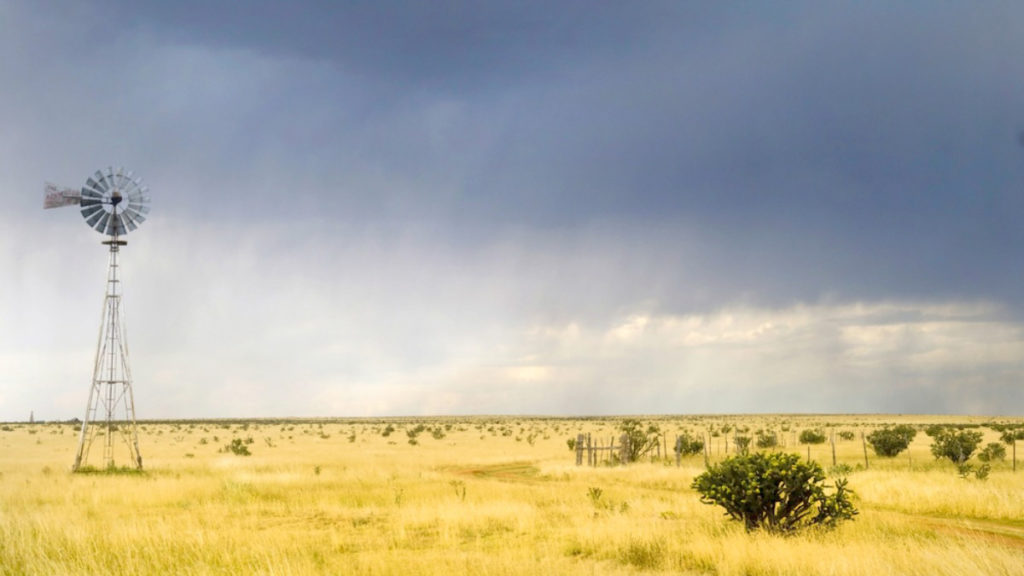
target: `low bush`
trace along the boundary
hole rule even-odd
[[[832,527],[844,520],[851,519],[858,513],[850,500],[852,492],[846,488],[846,479],[836,479],[834,494],[828,495],[825,491],[825,474],[819,464],[802,460],[798,454],[774,453],[756,453],[751,455],[733,457],[713,466],[693,480],[692,488],[700,494],[702,503],[722,506],[732,519],[743,522],[747,531],[762,529],[774,533],[789,533],[802,528],[813,526]]]
[[[983,432],[971,430],[956,430],[948,428],[944,428],[933,435],[934,440],[930,450],[936,459],[945,458],[958,465],[965,463],[975,451],[982,440]]]
[[[696,436],[691,436],[689,433],[685,432],[677,437],[675,447],[675,453],[685,456],[703,453],[705,444],[703,439]]]
[[[799,442],[803,444],[823,444],[827,438],[823,431],[816,429],[804,429],[799,436]]]
[[[250,456],[251,454],[247,444],[241,438],[235,438],[223,448],[224,452],[230,452],[239,456]]]
[[[1007,445],[1014,445],[1017,440],[1024,440],[1024,429],[1006,429],[1001,431],[1000,440]]]
[[[987,444],[983,450],[978,455],[978,459],[983,462],[998,461],[1004,460],[1006,457],[1006,449],[1004,445],[997,442]]]
[[[761,449],[773,448],[778,446],[778,438],[774,432],[757,431],[756,446]]]
[[[911,426],[907,425],[898,425],[894,427],[887,427],[871,432],[866,438],[867,443],[871,445],[876,455],[884,457],[894,457],[908,448],[910,444],[917,434],[917,430]]]
[[[748,454],[751,442],[751,438],[749,436],[741,435],[736,435],[733,437],[733,441],[735,448],[736,453],[740,455],[744,455]]]
[[[660,428],[656,425],[652,424],[644,428],[641,422],[635,419],[626,419],[621,422],[619,428],[628,439],[628,452],[627,456],[630,462],[635,462],[644,456],[658,445],[660,441]]]

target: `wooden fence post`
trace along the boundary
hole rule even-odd
[[[591,436],[588,432],[586,439],[588,459],[588,466],[595,466],[596,462],[594,460],[594,456]]]
[[[837,466],[836,460],[835,439],[835,431],[833,428],[830,432],[830,440],[832,455],[832,459],[833,469]]]
[[[577,435],[575,447],[576,451],[576,466],[581,466],[582,464],[584,435],[581,433]]]
[[[862,444],[864,456],[865,463],[865,467],[866,471],[869,467],[868,456],[866,445],[865,435],[863,431],[861,431]]]

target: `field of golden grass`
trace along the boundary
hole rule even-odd
[[[860,515],[832,531],[810,531],[787,537],[745,532],[742,526],[725,518],[719,508],[702,504],[689,483],[705,469],[703,456],[640,462],[625,466],[578,467],[566,441],[582,432],[607,439],[617,434],[618,419],[459,418],[368,420],[143,423],[140,443],[147,470],[141,475],[70,474],[78,433],[70,424],[7,424],[0,427],[0,574],[512,574],[923,575],[1024,575],[1024,465],[1014,474],[1009,461],[995,463],[987,480],[959,477],[953,464],[935,461],[929,453],[930,438],[920,432],[908,452],[890,460],[871,456],[866,470],[860,434],[886,423],[988,423],[986,418],[883,416],[719,416],[646,419],[665,430],[669,441],[680,431],[702,432],[726,424],[780,430],[789,450],[807,457],[807,447],[793,444],[798,431],[814,427],[855,432],[857,439],[837,444],[837,461],[852,468],[848,475]],[[827,444],[810,447],[811,458],[831,469],[832,452]],[[710,460],[724,459],[724,437],[711,438]],[[253,455],[241,457],[223,449],[237,437]],[[407,432],[421,423],[425,428],[412,445]],[[988,443],[999,436],[982,427]]]

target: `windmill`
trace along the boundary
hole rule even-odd
[[[105,467],[115,467],[115,450],[122,454],[118,438],[126,444],[129,461],[138,469],[142,469],[142,459],[139,448],[127,344],[124,329],[118,261],[119,248],[128,244],[121,237],[134,230],[144,221],[149,210],[148,189],[142,186],[141,180],[122,168],[96,171],[80,190],[60,188],[50,183],[46,183],[44,209],[78,205],[88,226],[109,237],[101,243],[109,247],[109,265],[92,380],[85,416],[82,423],[73,470],[77,471],[86,463],[93,441],[102,437]]]

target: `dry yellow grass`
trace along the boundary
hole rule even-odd
[[[951,464],[934,462],[928,451],[929,438],[920,433],[908,453],[891,460],[870,458],[870,468],[849,475],[861,515],[838,529],[783,538],[745,532],[714,507],[703,505],[688,485],[705,466],[701,456],[684,459],[683,465],[644,462],[624,467],[576,467],[565,440],[582,431],[610,438],[618,420],[541,420],[514,418],[424,420],[445,435],[435,439],[428,429],[410,446],[406,433],[417,421],[390,421],[397,429],[388,438],[380,434],[388,421],[145,424],[141,433],[147,472],[140,476],[73,475],[68,470],[78,436],[68,424],[6,425],[0,436],[0,574],[681,574],[758,575],[821,574],[1017,575],[1024,570],[1024,471],[1012,474],[1009,463],[996,463],[988,481],[959,478]],[[891,422],[933,423],[968,419],[879,416],[737,416],[733,417],[657,419],[670,438],[678,429],[705,430],[711,425],[789,428],[784,438],[808,427],[834,425],[857,433],[857,440],[839,443],[836,460],[854,467],[864,464],[859,432]],[[219,451],[233,438],[250,438],[253,456],[243,457]],[[832,453],[827,445],[811,447],[811,457],[829,467]],[[724,458],[724,438],[712,438],[712,459]],[[786,447],[806,456],[806,446]],[[600,488],[601,497],[591,498],[590,488]]]

